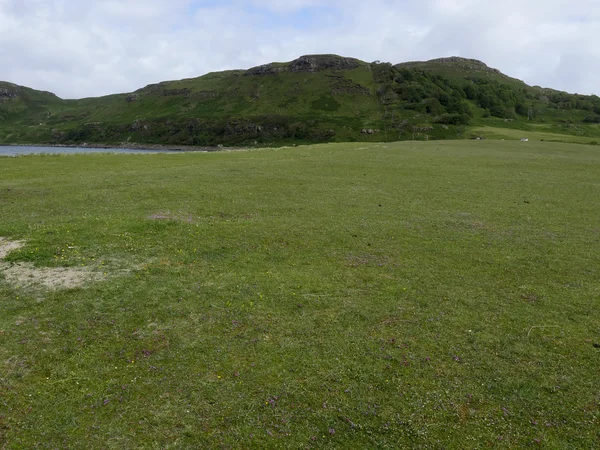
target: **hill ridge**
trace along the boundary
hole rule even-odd
[[[600,136],[600,97],[564,93],[547,88],[531,87],[522,81],[510,77],[478,60],[455,56],[395,64],[363,61],[334,54],[307,54],[288,62],[275,62],[245,69],[209,73],[198,77],[150,84],[133,92],[74,100],[64,100],[50,93],[0,81],[0,143],[133,143],[191,145],[241,145],[344,141],[385,141],[401,139],[452,139],[468,137],[470,129],[481,127],[507,127],[524,130],[541,129],[553,133],[593,137]]]
[[[312,73],[329,69],[338,70],[349,70],[361,66],[369,66],[375,64],[385,64],[392,65],[397,68],[425,68],[429,65],[436,64],[452,66],[474,71],[484,71],[500,75],[509,78],[514,79],[500,70],[489,66],[484,62],[478,59],[455,56],[443,57],[426,60],[418,60],[396,63],[375,61],[371,63],[355,58],[332,54],[306,54],[287,62],[272,62],[244,69],[233,69],[211,72],[194,77],[177,80],[167,80],[149,84],[133,91],[110,94],[99,96],[84,97],[70,100],[77,100],[92,99],[120,95],[134,94],[142,91],[147,88],[167,85],[173,83],[198,79],[209,76],[215,76],[231,74],[236,75],[264,75],[285,72],[303,72]],[[15,88],[30,89],[40,93],[53,95],[62,100],[67,100],[60,97],[50,91],[38,90],[33,87],[6,81],[0,80],[0,90],[5,85]],[[561,93],[566,92],[552,88],[535,85],[530,87]]]
[[[443,64],[451,66],[453,65],[476,71],[481,70],[504,75],[499,69],[489,67],[487,64],[477,59],[460,57],[458,56],[451,56],[449,57],[445,57],[437,58],[425,61],[410,61],[396,64],[396,67],[411,67],[429,64]]]

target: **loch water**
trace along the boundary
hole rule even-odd
[[[170,152],[167,150],[153,150],[135,149],[113,148],[70,147],[55,147],[33,146],[0,146],[0,156],[15,156],[41,154],[77,154],[102,153],[142,154],[161,153]]]

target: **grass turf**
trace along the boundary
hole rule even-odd
[[[0,448],[405,448],[509,448],[541,445],[547,448],[590,448],[600,445],[600,389],[597,382],[600,335],[598,241],[600,155],[594,146],[528,142],[456,141],[382,144],[334,144],[286,149],[203,154],[44,156],[0,159],[0,236],[28,243],[7,257],[8,263],[29,262],[39,267],[84,266],[107,276],[82,288],[53,291],[20,287],[0,279]]]

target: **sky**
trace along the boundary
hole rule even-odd
[[[53,92],[63,98],[78,98],[133,91],[150,83],[200,76],[209,72],[230,69],[243,69],[275,61],[290,61],[304,54],[333,53],[370,62],[377,60],[395,63],[449,56],[458,56],[478,59],[510,76],[521,79],[530,84],[584,94],[600,94],[600,46],[596,44],[600,31],[600,0],[229,0],[0,0],[0,80]]]

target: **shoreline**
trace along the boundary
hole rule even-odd
[[[229,151],[240,150],[245,147],[214,147],[198,146],[176,145],[149,144],[129,143],[123,143],[111,145],[109,144],[88,143],[76,144],[42,144],[38,143],[34,144],[12,143],[0,143],[0,147],[21,147],[44,148],[67,148],[112,149],[135,150],[161,151],[184,152],[206,152]]]

